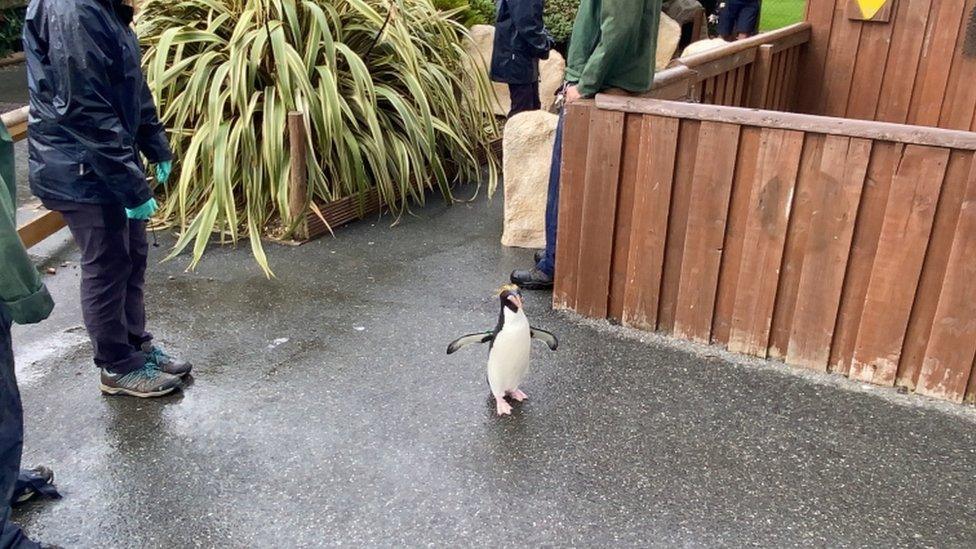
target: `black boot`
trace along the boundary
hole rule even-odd
[[[542,250],[537,250],[534,254],[534,259],[537,266],[545,257],[546,250],[544,249],[540,249]]]
[[[512,272],[511,277],[511,281],[522,289],[531,290],[551,290],[553,287],[553,278],[535,267],[529,270],[517,270]]]

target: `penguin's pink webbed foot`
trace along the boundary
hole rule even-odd
[[[518,402],[522,402],[528,398],[526,394],[518,389],[509,392],[509,395]]]
[[[499,416],[510,415],[512,411],[511,405],[506,402],[503,396],[495,396],[496,404],[497,415]]]

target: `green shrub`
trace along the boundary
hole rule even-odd
[[[546,27],[553,38],[558,44],[563,44],[569,40],[576,15],[581,0],[547,0],[545,10],[544,20]]]
[[[0,10],[0,57],[4,57],[18,51],[22,51],[22,30],[25,18],[26,7],[15,7],[6,9]]]
[[[396,216],[406,212],[409,203],[424,203],[426,190],[437,189],[450,201],[455,180],[480,180],[479,153],[487,153],[494,130],[487,77],[478,78],[472,92],[465,82],[464,27],[437,11],[427,0],[146,0],[137,27],[146,50],[143,64],[169,134],[181,174],[169,185],[162,217],[182,230],[173,254],[192,247],[195,266],[215,233],[225,242],[249,238],[254,256],[267,274],[271,273],[260,237],[280,223],[286,238],[298,223],[288,208],[289,148],[286,133],[288,111],[304,111],[308,127],[308,197],[321,204],[375,189]],[[497,165],[491,159],[486,181],[490,193],[497,183]]]
[[[434,0],[433,3],[436,8],[443,12],[450,12],[448,16],[469,28],[478,24],[490,24],[494,22],[495,17],[494,4],[493,0]]]

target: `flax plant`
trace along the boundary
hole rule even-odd
[[[373,187],[397,217],[413,203],[422,204],[428,189],[437,189],[449,201],[455,181],[480,178],[479,153],[488,153],[488,191],[494,192],[498,169],[488,147],[497,130],[490,108],[490,88],[484,75],[471,76],[462,41],[467,31],[426,0],[148,0],[142,3],[137,29],[145,48],[144,69],[170,136],[180,171],[178,179],[168,190],[161,217],[181,229],[172,257],[192,246],[192,267],[198,263],[214,233],[224,242],[248,237],[254,257],[268,276],[272,273],[260,237],[271,232],[287,238],[298,224],[288,209],[289,153],[286,118],[289,111],[305,112],[307,128],[309,195],[312,210],[322,216],[315,204],[362,194]]]

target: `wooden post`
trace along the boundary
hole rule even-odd
[[[288,124],[290,155],[289,212],[290,221],[300,220],[296,226],[295,235],[296,239],[303,240],[308,238],[308,228],[306,216],[308,197],[307,170],[307,136],[304,113],[297,111],[288,113]]]
[[[767,108],[766,103],[767,96],[771,88],[773,45],[766,44],[759,47],[751,78],[748,105],[751,108],[755,108],[760,109]]]

